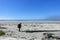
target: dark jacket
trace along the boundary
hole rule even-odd
[[[21,24],[18,24],[18,28],[21,28]]]

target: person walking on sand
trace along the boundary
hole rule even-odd
[[[23,23],[19,23],[17,27],[18,27],[20,33],[21,25]]]

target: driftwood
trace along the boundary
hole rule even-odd
[[[59,39],[60,40],[60,37],[59,36],[55,36],[55,34],[51,33],[43,33],[44,38],[42,40],[53,38],[51,39]]]
[[[0,25],[0,29],[6,29],[8,28],[2,27]]]
[[[36,31],[31,30],[28,30],[24,31],[20,31],[23,32],[27,32],[31,33],[36,32],[56,32],[60,31],[60,30],[34,30]]]
[[[52,36],[53,40],[55,38],[56,39],[60,39],[60,37],[58,36]]]

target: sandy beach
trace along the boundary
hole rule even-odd
[[[32,33],[31,32],[22,32],[22,31],[27,31],[27,30],[30,30],[31,31],[33,30],[33,31],[36,31],[36,30],[47,30],[48,31],[48,30],[59,30],[60,29],[59,24],[49,24],[47,25],[47,24],[27,24],[27,25],[24,23],[24,24],[23,23],[21,28],[21,32],[18,31],[17,25],[16,26],[10,26],[10,25],[8,26],[8,25],[5,25],[0,27],[0,30],[4,31],[5,32],[5,35],[0,37],[0,40],[42,40],[43,37],[43,33],[54,33],[55,35],[60,35],[60,32],[59,31],[56,31],[56,32],[32,32]],[[3,29],[1,27],[4,27],[5,29]],[[38,26],[37,28],[36,25]],[[35,28],[34,25],[35,25]],[[25,26],[24,26],[25,25]],[[39,26],[38,25],[39,25]],[[41,27],[42,26],[42,27]]]

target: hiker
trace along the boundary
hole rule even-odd
[[[17,27],[18,27],[20,33],[21,25],[23,23],[19,23]]]

